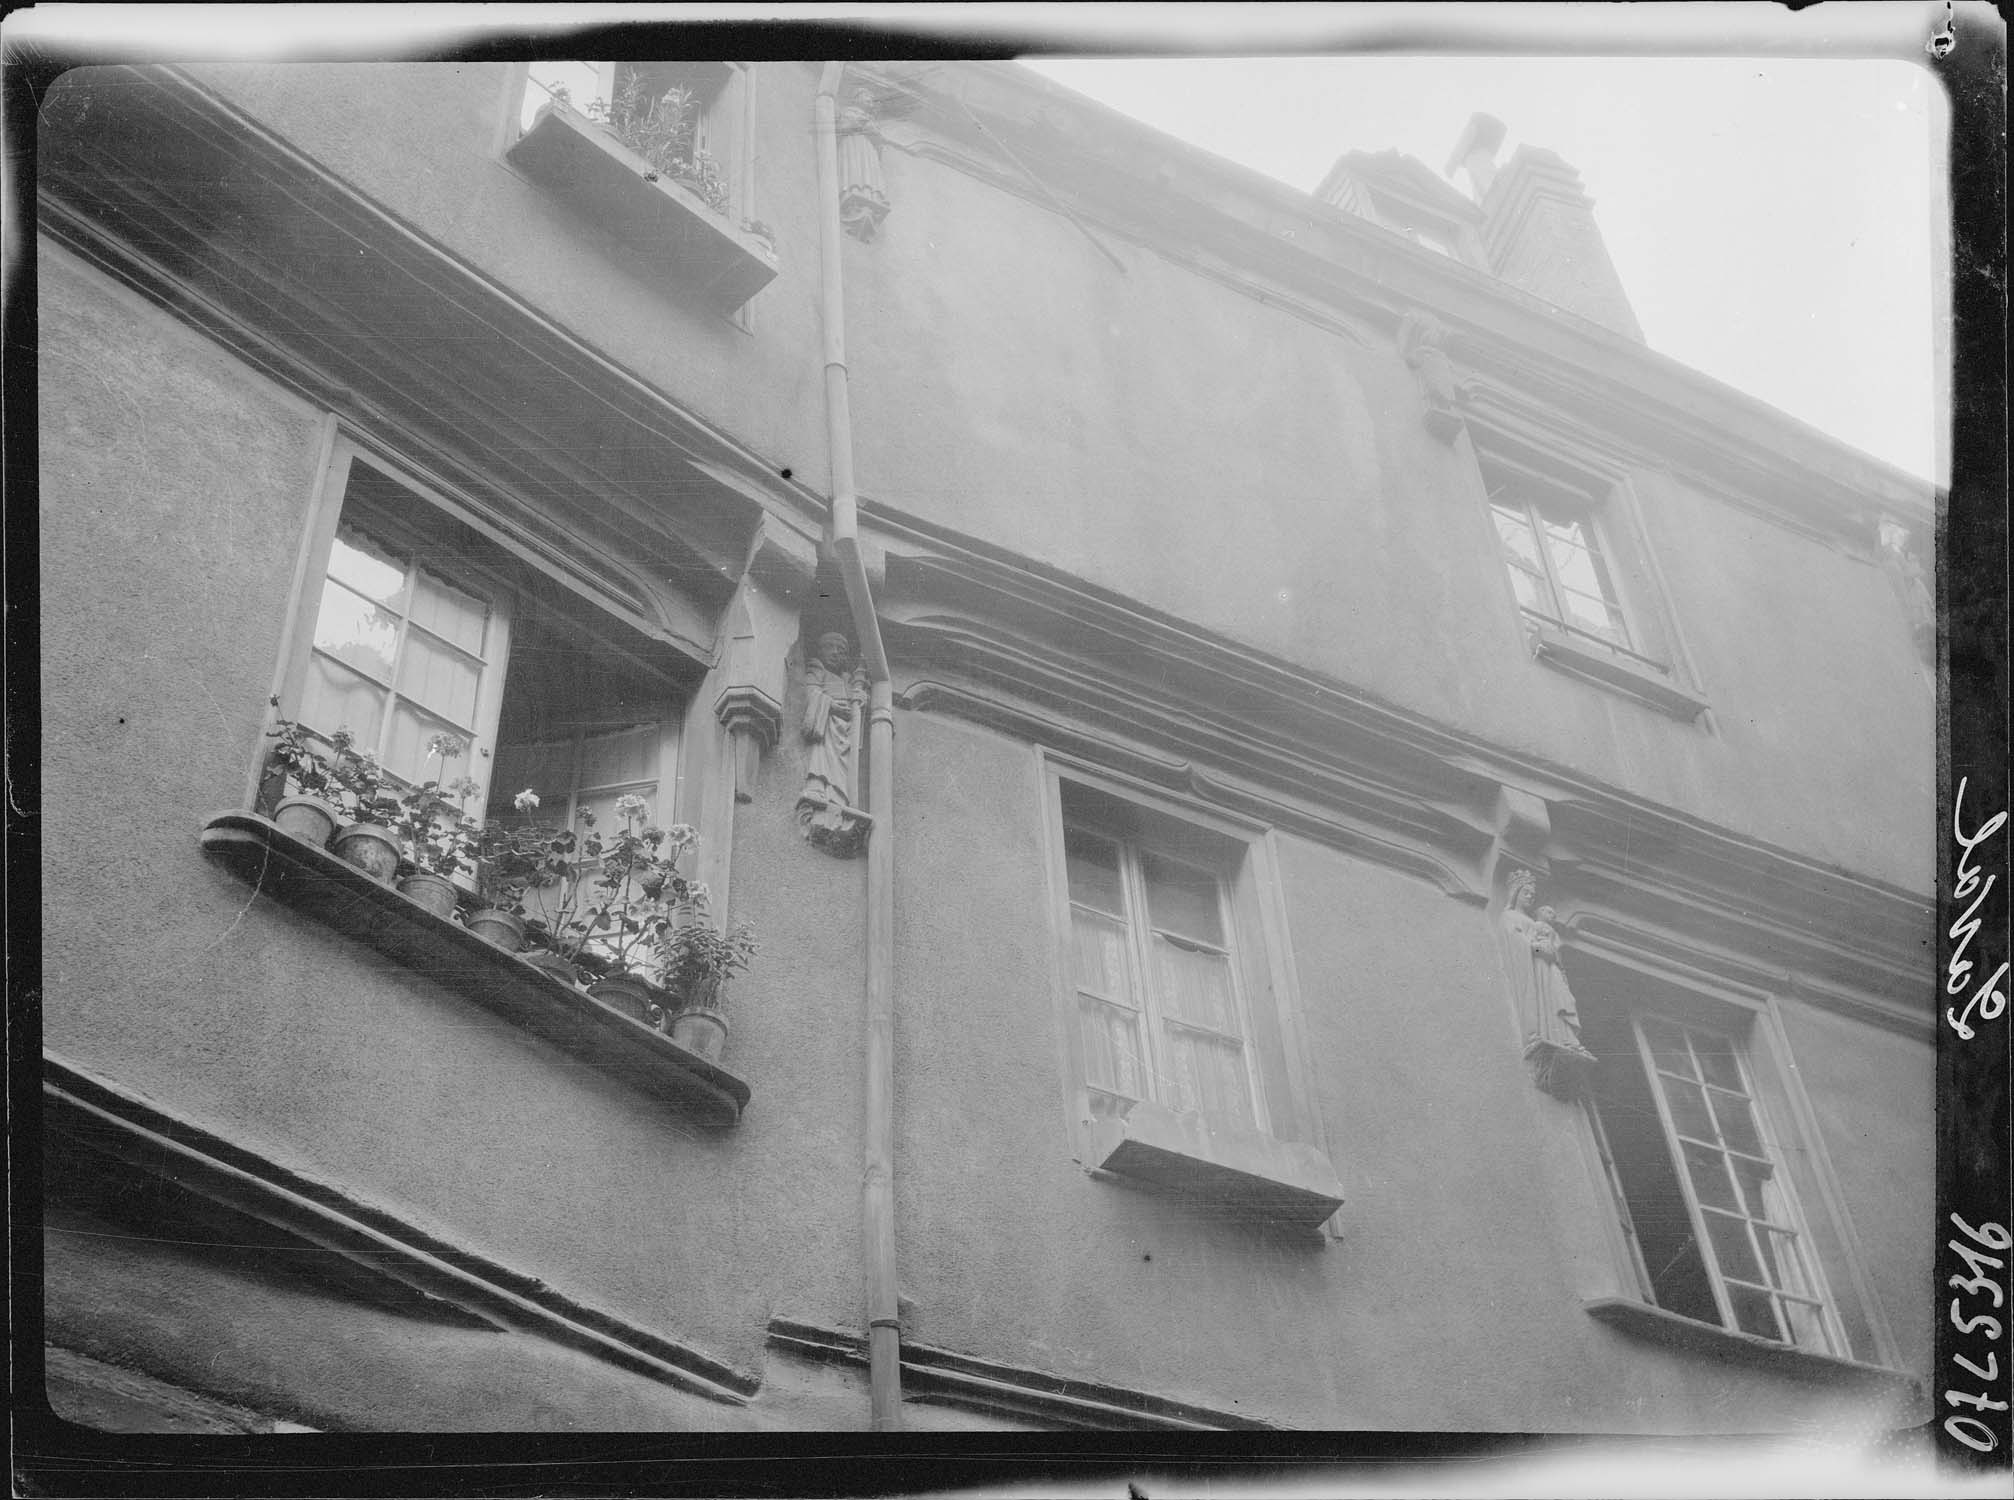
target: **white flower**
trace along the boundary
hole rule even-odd
[[[427,742],[426,752],[429,757],[437,757],[443,760],[459,758],[465,747],[463,741],[452,735],[444,733],[436,733]]]
[[[540,800],[535,790],[528,788],[515,795],[513,802],[514,806],[518,812],[527,812],[539,806]]]
[[[628,794],[617,798],[615,810],[620,817],[648,820],[649,812],[647,804],[640,795]]]

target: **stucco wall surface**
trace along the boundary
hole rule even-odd
[[[1348,1197],[1339,1241],[1212,1217],[1191,1201],[1091,1176],[1073,1159],[1041,828],[1043,787],[1031,749],[984,731],[914,712],[899,721],[898,986],[898,1232],[910,1337],[941,1346],[1306,1427],[1717,1431],[1790,1429],[1865,1414],[1855,1399],[1621,1338],[1585,1314],[1593,1204],[1562,1215],[1545,1108],[1525,1073],[1495,941],[1484,915],[1418,882],[1293,839],[1280,840],[1285,899],[1319,1112]]]
[[[440,245],[747,447],[822,490],[825,464],[817,341],[817,247],[810,123],[815,72],[802,63],[757,64],[756,202],[735,212],[765,218],[776,232],[781,273],[750,304],[756,332],[743,332],[668,271],[522,174],[502,155],[517,134],[512,65],[497,63],[318,63],[206,63],[188,68],[193,77]]]
[[[1648,537],[1672,590],[1668,612],[1695,653],[1722,738],[1531,660],[1468,444],[1442,445],[1425,431],[1415,380],[1386,334],[1326,329],[1106,230],[1097,231],[1125,268],[1114,267],[1062,216],[932,159],[886,151],[892,211],[872,252],[848,255],[849,340],[862,493],[986,539],[1475,735],[1795,850],[1916,888],[1927,885],[1932,707],[1903,622],[1881,571],[1649,473],[1636,476]],[[1646,615],[1654,586],[1642,577],[1623,583]]]
[[[57,252],[43,259],[43,452],[45,1041],[58,1055],[241,1143],[576,1297],[747,1368],[781,1287],[808,1316],[834,1316],[820,1278],[852,1279],[857,1069],[841,1065],[855,1031],[831,995],[858,996],[856,869],[794,855],[793,878],[765,870],[766,851],[786,847],[788,801],[767,803],[776,825],[766,843],[757,819],[745,855],[748,885],[798,899],[807,943],[775,942],[753,978],[728,1061],[756,1081],[757,1098],[739,1128],[710,1133],[416,974],[255,893],[199,853],[196,836],[207,813],[241,804],[257,744],[318,449],[317,419],[191,334]],[[758,907],[749,914],[779,934],[794,922]]]

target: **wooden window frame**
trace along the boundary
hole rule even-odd
[[[1330,1162],[1300,1018],[1299,989],[1286,922],[1272,830],[1169,797],[1142,783],[1060,752],[1038,747],[1054,959],[1054,1004],[1059,1032],[1062,1094],[1073,1157],[1086,1169],[1104,1176],[1128,1172],[1112,1166],[1113,1127],[1135,1118],[1158,1117],[1140,1132],[1161,1164],[1175,1162],[1173,1173],[1142,1173],[1141,1181],[1215,1196],[1232,1214],[1334,1228],[1343,1193]],[[1259,1122],[1251,1128],[1212,1128],[1199,1116],[1147,1099],[1122,1117],[1101,1117],[1092,1109],[1073,964],[1072,904],[1065,858],[1065,787],[1080,788],[1140,819],[1151,851],[1153,828],[1181,829],[1182,863],[1198,865],[1191,844],[1214,846],[1213,866],[1226,926]],[[1239,1179],[1220,1192],[1225,1174]]]

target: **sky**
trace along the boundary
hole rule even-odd
[[[1615,266],[1652,347],[1919,477],[1940,478],[1944,440],[1935,416],[1939,348],[1932,296],[1933,274],[1944,274],[1933,229],[1943,194],[1946,111],[1943,93],[1925,69],[1892,59],[1307,55],[1269,58],[1023,59],[1046,77],[1221,156],[1311,192],[1339,154],[1399,148],[1439,172],[1470,113],[1487,110],[1509,126],[1500,162],[1525,143],[1554,149],[1580,171]]]

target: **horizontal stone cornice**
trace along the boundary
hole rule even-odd
[[[1427,879],[1460,900],[1487,900],[1498,841],[1499,797],[1506,788],[1550,807],[1550,868],[1579,908],[1648,934],[1706,969],[1737,969],[1779,988],[1801,975],[1815,993],[1865,994],[1870,1013],[1928,1014],[1930,898],[1794,853],[1392,707],[1339,683],[1076,580],[873,505],[866,510],[890,557],[882,610],[910,708],[946,712],[1112,765],[1145,780]]]

